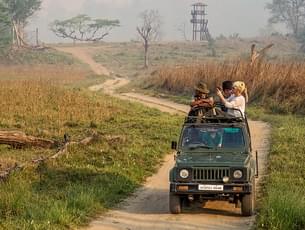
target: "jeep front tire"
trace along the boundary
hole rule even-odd
[[[247,194],[242,197],[241,206],[241,211],[243,216],[252,216],[254,212],[255,202],[255,179],[253,179],[252,186],[252,190],[250,194]]]
[[[169,208],[171,213],[174,214],[180,214],[181,212],[182,207],[181,203],[181,199],[180,196],[170,193],[169,200]]]

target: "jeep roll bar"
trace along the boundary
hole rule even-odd
[[[237,116],[233,116],[226,113],[222,111],[219,108],[215,107],[214,108],[210,108],[209,111],[205,112],[203,115],[191,116],[187,116],[185,119],[185,124],[202,123],[247,123],[247,118],[243,116],[243,113],[238,109],[231,109],[238,112],[240,114]],[[199,111],[203,109],[206,110],[206,108],[199,107],[192,111],[192,113],[196,113],[199,114]]]

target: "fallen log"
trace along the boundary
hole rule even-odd
[[[3,144],[12,146],[17,148],[34,147],[48,148],[49,149],[57,147],[57,143],[55,141],[36,137],[26,135],[25,133],[18,131],[0,131],[0,144]]]
[[[75,145],[79,145],[79,144],[87,146],[88,145],[98,140],[99,139],[99,135],[97,133],[93,133],[92,136],[86,138],[78,142],[69,142],[65,143],[65,144],[57,153],[50,157],[51,159],[55,159],[62,155],[64,155],[68,150],[69,146]]]
[[[67,153],[69,146],[76,145],[82,145],[86,146],[98,140],[99,138],[99,134],[94,132],[91,136],[84,139],[78,142],[71,142],[69,141],[65,143],[59,151],[52,155],[38,158],[26,163],[19,165],[17,163],[13,166],[6,169],[0,172],[0,182],[6,181],[12,173],[25,168],[31,164],[41,164],[49,160],[53,160]],[[16,146],[16,145],[21,146],[28,146],[28,145],[41,147],[46,148],[50,148],[57,147],[59,144],[53,141],[34,137],[28,136],[21,132],[15,131],[16,132],[8,131],[0,131],[0,144],[6,144]]]

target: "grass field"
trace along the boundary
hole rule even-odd
[[[28,63],[36,65],[26,66],[23,57],[17,66],[1,66],[0,71],[0,113],[0,128],[6,130],[20,130],[36,136],[62,141],[64,133],[68,133],[72,140],[78,141],[94,132],[100,133],[100,140],[89,146],[77,145],[69,148],[68,153],[58,159],[37,166],[32,164],[22,171],[14,173],[7,182],[0,184],[0,229],[67,229],[86,224],[96,215],[115,205],[133,191],[150,175],[154,173],[164,155],[170,151],[168,143],[176,138],[182,121],[181,117],[171,116],[143,106],[114,99],[100,93],[91,93],[82,88],[94,82],[103,80],[102,76],[96,76],[78,63],[43,57],[36,63],[37,57],[33,56]],[[303,142],[305,133],[302,128],[305,123],[304,118],[291,115],[273,115],[256,108],[249,111],[251,117],[271,122],[273,129],[269,173],[264,189],[265,197],[261,203],[257,224],[257,229],[305,229],[304,172],[304,164],[305,148]],[[106,66],[113,67],[115,72],[133,77],[150,74],[152,79],[141,86],[145,91],[171,93],[178,100],[186,102],[191,94],[192,82],[198,78],[177,80],[179,76],[205,77],[218,72],[218,81],[222,77],[242,77],[248,66],[241,63],[238,67],[221,65],[217,62],[193,65],[183,71],[176,67],[163,67],[160,73],[154,71],[164,64],[169,65],[197,61],[210,59],[209,49],[202,44],[202,52],[198,51],[198,44],[189,45],[186,49],[172,45],[156,45],[152,55],[154,66],[147,71],[142,69],[141,52],[141,44],[126,44],[102,44],[95,58]],[[251,76],[260,78],[253,78],[251,91],[252,100],[257,100],[253,96],[258,95],[266,101],[270,98],[292,102],[297,105],[304,100],[300,79],[304,72],[303,63],[278,68],[278,64],[272,64],[267,68],[257,67]],[[18,163],[30,162],[42,156],[53,154],[57,150],[49,150],[32,148],[24,150],[14,149],[7,146],[0,146],[0,170]],[[302,111],[302,107],[291,107],[287,110],[275,103],[270,106],[268,111],[279,112]],[[234,41],[228,49],[228,55],[232,52],[239,41]],[[169,77],[167,81],[160,81],[162,74]],[[218,84],[215,79],[210,79],[210,86]],[[276,85],[272,89],[270,82],[277,78]],[[293,97],[287,98],[282,92],[290,92]],[[266,73],[272,70],[273,74],[266,78]],[[287,45],[286,49],[288,55],[291,46]],[[220,75],[228,72],[232,75]],[[181,90],[181,85],[188,87]],[[293,100],[294,95],[298,100]]]
[[[70,147],[67,154],[55,160],[39,165],[29,163],[34,159],[53,154],[58,150],[48,150],[36,148],[22,149],[14,149],[8,146],[0,146],[0,156],[1,170],[13,165],[27,162],[28,166],[24,170],[14,173],[7,182],[0,184],[0,229],[67,229],[86,224],[92,217],[115,205],[138,187],[144,181],[146,177],[154,173],[164,155],[170,152],[170,141],[175,139],[181,122],[181,118],[165,114],[153,109],[149,109],[137,104],[120,101],[99,93],[92,93],[82,88],[84,83],[88,84],[88,71],[81,68],[72,68],[67,65],[58,66],[42,64],[28,67],[23,65],[2,67],[0,71],[0,91],[1,107],[0,126],[2,130],[19,130],[35,136],[56,140],[63,141],[63,134],[68,133],[72,141],[78,141],[94,132],[100,133],[100,140],[89,146],[83,146],[79,145]]]
[[[245,58],[249,59],[250,48],[253,43],[257,44],[258,49],[259,49],[273,42],[274,46],[268,53],[268,59],[272,60],[277,58],[281,58],[285,59],[293,57],[302,58],[302,55],[296,54],[296,49],[297,45],[294,41],[284,37],[276,37],[264,38],[252,38],[247,39],[235,38],[218,38],[212,47],[207,42],[164,42],[156,44],[151,44],[149,57],[151,66],[147,70],[142,68],[144,64],[143,55],[143,45],[139,42],[113,43],[105,43],[93,45],[95,54],[95,60],[108,68],[118,74],[132,78],[147,76],[158,69],[163,66],[172,65],[180,66],[180,65],[201,63],[204,61],[209,61],[216,60],[220,61],[230,59]],[[215,53],[211,50],[213,46]]]
[[[71,122],[71,112],[74,123],[70,125],[57,126],[64,131],[70,134],[73,140],[79,140],[93,129],[102,134],[102,139],[97,143],[88,147],[77,146],[70,149],[68,155],[47,164],[41,169],[34,167],[16,174],[9,181],[0,187],[0,199],[1,215],[0,226],[5,229],[63,229],[68,228],[86,223],[95,214],[113,206],[140,185],[147,176],[152,174],[165,153],[170,152],[168,143],[176,136],[180,122],[179,118],[172,117],[150,109],[145,109],[141,106],[127,103],[123,105],[119,101],[108,98],[103,95],[92,97],[80,94],[84,103],[71,105],[64,111],[58,112],[69,112],[61,122]],[[18,150],[12,150],[8,148],[1,148],[1,157],[4,162],[9,154],[11,161],[18,161],[28,159],[32,159],[34,155],[41,155],[50,154],[46,150],[32,149],[25,152]],[[48,122],[40,120],[41,124],[33,124],[32,129],[51,127],[48,131],[55,138],[60,138],[60,129],[58,131],[50,118]],[[103,139],[105,135],[120,137],[112,140]],[[91,118],[87,115],[92,111]],[[81,113],[90,108],[86,113]],[[92,100],[96,101],[92,105]]]
[[[264,191],[265,195],[261,203],[257,223],[257,229],[280,230],[301,230],[305,229],[305,173],[304,169],[305,155],[304,137],[305,133],[304,127],[305,121],[304,117],[300,117],[291,115],[272,115],[261,109],[256,108],[249,111],[251,118],[263,120],[269,122],[272,126],[271,150],[269,160],[269,174],[265,182]]]
[[[15,81],[20,80],[24,82],[27,81],[35,81],[48,82],[57,85],[65,86],[71,88],[84,88],[96,84],[101,84],[105,78],[104,76],[98,76],[91,71],[89,67],[70,56],[56,51],[51,50],[42,52],[34,51],[27,54],[23,51],[20,51],[23,56],[17,58],[16,62],[10,62],[6,59],[3,63],[0,59],[0,81]],[[17,62],[18,58],[20,58],[20,62]],[[9,64],[6,63],[7,60]]]

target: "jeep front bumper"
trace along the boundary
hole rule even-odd
[[[173,193],[183,195],[198,195],[219,194],[225,194],[230,195],[230,194],[234,195],[235,194],[250,194],[252,191],[252,184],[247,183],[237,184],[236,183],[232,184],[228,183],[229,184],[213,183],[204,184],[200,183],[181,183],[177,182],[175,183],[171,183],[170,186],[170,192]],[[203,190],[198,188],[203,185],[209,185],[218,187],[218,190]],[[223,188],[224,189],[219,189],[219,188]]]

